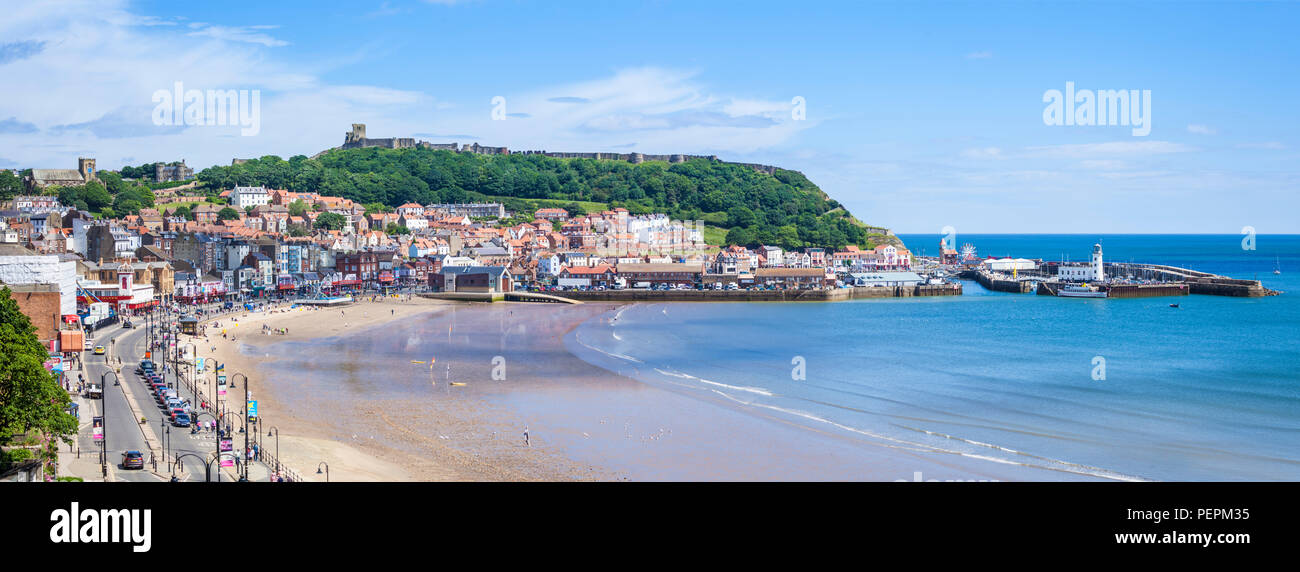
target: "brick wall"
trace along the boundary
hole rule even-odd
[[[29,317],[36,330],[37,337],[44,343],[56,337],[58,329],[58,321],[60,317],[61,293],[56,292],[13,292],[12,296],[16,301],[22,313]]]

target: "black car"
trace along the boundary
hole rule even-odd
[[[124,320],[122,324],[123,329],[124,328],[129,329],[134,327],[131,321],[129,320]]]
[[[138,469],[142,470],[144,467],[144,461],[142,453],[140,451],[130,450],[123,453],[121,465],[121,469]]]

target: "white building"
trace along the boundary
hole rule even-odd
[[[264,187],[241,187],[237,186],[229,195],[230,204],[238,209],[242,209],[269,204],[270,200],[270,195]]]
[[[1033,270],[1037,267],[1037,263],[1033,260],[1020,258],[1005,258],[1001,259],[986,259],[982,263],[986,270],[997,272],[1008,272],[1029,270]]]
[[[0,283],[16,285],[37,284],[56,284],[60,293],[60,314],[75,314],[77,293],[76,262],[71,260],[64,260],[57,255],[42,255],[16,244],[4,244],[0,249]]]
[[[1058,268],[1058,278],[1069,281],[1098,282],[1105,282],[1105,277],[1102,248],[1099,243],[1094,245],[1090,263],[1086,265],[1063,265]]]

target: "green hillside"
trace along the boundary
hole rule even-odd
[[[633,164],[624,161],[550,158],[538,155],[482,155],[441,150],[364,148],[331,151],[314,160],[301,155],[285,160],[271,155],[236,165],[211,167],[198,173],[198,179],[212,188],[230,188],[236,185],[258,185],[344,197],[365,204],[380,202],[393,207],[405,203],[469,202],[499,200],[515,211],[542,206],[569,206],[575,203],[584,211],[623,206],[633,214],[664,213],[679,220],[702,220],[709,226],[726,229],[726,244],[773,244],[788,248],[811,246],[839,248],[852,243],[869,248],[879,243],[897,241],[893,237],[869,233],[868,229],[799,172],[778,169],[772,176],[747,167],[702,159],[671,165],[661,162]]]

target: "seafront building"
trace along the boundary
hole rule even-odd
[[[884,244],[869,250],[850,245],[841,251],[812,248],[790,250],[774,245],[716,247],[704,243],[702,226],[675,221],[663,214],[634,215],[622,207],[572,216],[563,208],[544,207],[527,214],[533,220],[508,226],[501,221],[517,217],[500,203],[401,204],[391,212],[367,212],[364,206],[345,198],[257,186],[236,186],[218,193],[219,201],[194,204],[186,217],[165,202],[111,220],[60,204],[56,195],[39,192],[53,184],[82,184],[97,177],[93,159],[82,159],[77,170],[35,170],[31,182],[36,190],[0,205],[0,243],[22,250],[0,257],[0,282],[23,291],[35,321],[44,325],[47,343],[57,349],[61,319],[86,315],[91,304],[126,315],[153,306],[408,287],[445,291],[507,292],[520,289],[721,288],[800,289],[878,281],[853,274],[904,272],[911,268],[912,254],[900,245]],[[189,178],[193,172],[180,163],[165,166],[159,177],[172,180]],[[326,212],[342,216],[343,228],[321,228],[317,220]],[[235,219],[221,220],[219,213],[228,206],[238,211]]]

